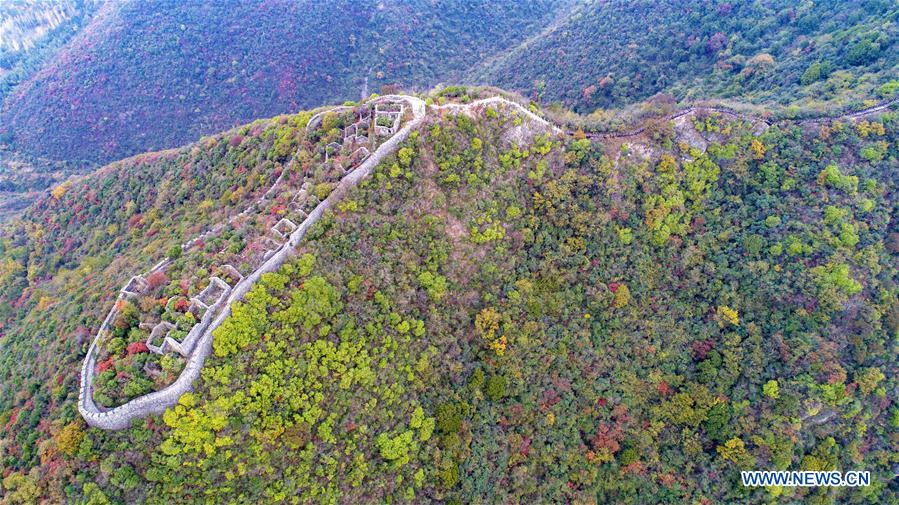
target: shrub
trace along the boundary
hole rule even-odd
[[[848,51],[844,59],[850,65],[855,66],[864,65],[873,62],[879,55],[881,49],[879,44],[873,42],[869,39],[866,38],[855,43]]]
[[[506,396],[507,380],[503,375],[494,374],[487,380],[486,392],[487,396],[493,401],[498,401]]]
[[[437,427],[441,433],[446,434],[457,433],[461,428],[465,410],[461,404],[456,402],[445,402],[438,405],[436,411]]]
[[[844,175],[834,163],[826,167],[819,175],[819,181],[823,183],[826,186],[849,192],[853,192],[857,191],[858,185],[858,177]]]
[[[723,327],[727,324],[735,326],[739,326],[739,318],[737,310],[731,308],[726,305],[718,306],[716,313],[718,319],[719,325]]]
[[[763,387],[763,392],[766,397],[773,399],[779,399],[779,383],[775,380],[769,380]]]
[[[800,79],[800,83],[803,85],[808,85],[827,77],[829,73],[829,65],[816,62],[810,65],[803,74]]]
[[[409,461],[409,452],[414,445],[413,439],[414,433],[412,430],[407,430],[395,437],[391,437],[385,433],[380,434],[376,439],[376,445],[382,458],[388,461],[396,461],[401,465]]]
[[[126,353],[130,356],[139,353],[146,353],[150,351],[144,342],[133,342],[127,346]]]
[[[167,275],[163,271],[159,270],[154,272],[147,276],[147,282],[150,289],[155,289],[169,282]]]

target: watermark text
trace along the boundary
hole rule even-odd
[[[741,471],[742,486],[751,487],[769,487],[773,486],[788,487],[858,487],[870,485],[870,473],[866,471],[850,471],[846,472],[830,471]]]

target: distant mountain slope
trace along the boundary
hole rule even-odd
[[[879,87],[899,75],[899,52],[897,48],[899,8],[895,2],[877,0],[856,2],[829,0],[802,3],[780,0],[762,2],[668,1],[592,2],[582,6],[557,25],[481,68],[473,68],[470,80],[511,88],[548,100],[558,100],[581,111],[620,106],[639,101],[660,92],[670,92],[680,99],[724,98],[770,105],[791,104],[816,105],[823,101],[845,102],[878,97]]]
[[[374,0],[321,2],[312,1],[190,2],[160,1],[124,1],[107,10],[38,74],[8,97],[0,112],[0,134],[12,139],[13,149],[48,158],[105,162],[146,150],[170,147],[241,122],[322,103],[358,98],[368,77],[369,90],[377,91],[381,84],[397,83],[407,86],[426,86],[461,75],[474,62],[513,46],[545,23],[565,0],[477,2],[379,1]]]
[[[26,80],[50,58],[73,36],[90,21],[93,14],[102,4],[104,0],[29,0],[0,3],[0,101],[17,85]]]

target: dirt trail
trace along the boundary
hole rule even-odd
[[[841,119],[856,118],[886,110],[895,104],[899,103],[899,99],[892,99],[868,108],[836,115],[827,115],[815,118],[795,120],[784,119],[771,122],[764,118],[740,112],[729,108],[717,106],[693,106],[657,119],[657,121],[664,122],[675,120],[684,116],[700,112],[715,112],[728,115],[748,122],[761,123],[770,126],[781,124],[819,124]],[[587,137],[593,139],[624,138],[642,134],[647,129],[645,125],[634,129],[622,132],[584,132]],[[572,131],[566,131],[571,135],[575,133]]]

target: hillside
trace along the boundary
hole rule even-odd
[[[49,435],[48,429],[55,423],[73,420],[74,393],[78,387],[77,371],[89,340],[130,271],[139,271],[155,263],[167,250],[242,209],[285,171],[286,155],[294,149],[299,136],[298,117],[258,122],[247,127],[240,147],[231,145],[237,133],[208,138],[187,148],[143,155],[109,165],[88,177],[63,184],[27,209],[21,219],[6,226],[0,239],[0,314],[3,351],[0,356],[0,398],[2,402],[6,445],[2,455],[4,469],[38,466],[43,450],[38,443]]]
[[[36,71],[89,22],[93,15],[101,5],[102,0],[31,0],[26,2],[6,2],[0,5],[0,102],[17,85],[29,79]]]
[[[739,469],[868,469],[875,483],[866,489],[781,489],[784,499],[821,502],[894,502],[897,489],[891,484],[896,425],[894,343],[899,327],[899,295],[897,291],[899,126],[895,112],[823,124],[765,123],[699,110],[631,137],[596,140],[556,133],[550,126],[501,101],[479,102],[478,90],[462,90],[459,97],[433,96],[424,124],[312,228],[291,262],[262,278],[213,335],[212,351],[194,392],[181,397],[180,406],[116,432],[87,428],[76,411],[78,366],[118,287],[174,246],[253,201],[278,173],[329,173],[319,150],[340,127],[341,112],[322,120],[311,135],[303,131],[311,113],[258,122],[179,150],[122,161],[54,192],[6,230],[2,242],[3,347],[0,416],[4,468],[3,500],[18,503],[40,495],[52,501],[191,502],[382,502],[768,503],[768,491],[742,488],[737,479]],[[209,243],[209,258],[233,242]],[[285,210],[272,200],[266,220]],[[128,194],[125,207],[105,193]],[[126,368],[134,353],[121,351]]]
[[[381,86],[397,83],[426,88],[441,80],[457,78],[473,62],[512,46],[543,25],[565,1],[448,3],[376,1],[295,2],[291,1],[223,2],[128,1],[111,3],[34,77],[17,87],[0,107],[0,138],[11,139],[12,148],[29,155],[58,160],[106,162],[148,150],[175,147],[197,137],[257,118],[360,97],[365,88],[377,92]]]
[[[67,176],[143,151],[176,147],[198,137],[258,118],[356,98],[364,94],[397,88],[423,90],[444,82],[500,85],[548,106],[555,103],[588,116],[602,127],[615,127],[651,97],[668,105],[713,101],[790,118],[853,108],[895,96],[899,87],[897,7],[887,0],[804,2],[773,1],[617,2],[554,0],[531,2],[328,1],[178,2],[165,0],[108,2],[82,0],[57,3],[36,1],[27,8],[0,6],[0,14],[22,20],[11,30],[0,29],[0,47],[16,33],[16,44],[33,44],[27,51],[0,50],[0,219],[16,214],[23,206]]]
[[[877,98],[896,89],[896,85],[880,88],[899,74],[899,9],[894,2],[875,0],[852,2],[833,0],[800,3],[780,0],[767,2],[667,1],[611,2],[589,1],[548,29],[472,71],[468,80],[514,89],[547,102],[557,101],[584,113],[599,108],[616,108],[643,100],[658,93],[670,93],[679,101],[719,98],[764,105],[769,110],[790,106],[824,110]]]

